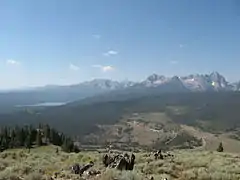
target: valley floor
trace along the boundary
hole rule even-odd
[[[85,164],[91,160],[95,162],[94,169],[102,171],[100,177],[89,177],[84,179],[114,180],[112,179],[121,180],[145,180],[154,177],[155,180],[160,180],[165,177],[169,180],[205,180],[209,179],[214,180],[218,180],[222,179],[227,180],[240,180],[240,155],[231,153],[221,153],[208,151],[192,150],[178,150],[170,152],[175,156],[172,158],[167,158],[163,160],[155,160],[151,155],[149,158],[149,153],[136,153],[136,161],[134,171],[130,172],[125,172],[127,171],[120,172],[113,169],[106,169],[103,167],[101,159],[103,154],[98,152],[65,153],[63,152],[56,153],[56,147],[52,146],[43,147],[32,149],[29,154],[25,149],[8,150],[0,154],[0,180],[10,180],[8,179],[16,180],[42,180],[49,179],[56,172],[60,172],[58,180],[75,180],[80,179],[80,177],[71,173],[70,168],[74,163]]]

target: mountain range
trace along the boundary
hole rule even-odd
[[[206,75],[191,75],[183,77],[175,76],[169,77],[153,74],[142,81],[138,82],[125,81],[121,82],[103,79],[97,79],[70,86],[56,86],[54,85],[36,88],[31,90],[0,93],[0,124],[14,124],[19,123],[24,124],[44,122],[48,122],[51,126],[55,127],[61,131],[77,135],[89,134],[99,129],[95,125],[102,124],[114,124],[127,115],[134,113],[145,113],[160,112],[164,113],[175,122],[185,124],[184,123],[197,125],[203,123],[204,128],[211,129],[215,128],[220,130],[228,128],[232,128],[239,127],[239,100],[240,98],[239,83],[229,83],[223,76],[216,72]],[[57,107],[31,106],[31,105],[46,102],[68,102]],[[20,107],[16,105],[24,105]],[[29,107],[24,106],[29,104]]]
[[[91,81],[88,81],[74,85],[68,86],[59,86],[49,85],[38,89],[45,90],[50,90],[62,88],[63,89],[83,89],[87,88],[99,90],[120,90],[128,88],[144,87],[142,88],[151,87],[159,87],[163,86],[167,84],[177,84],[181,85],[191,91],[205,91],[212,90],[216,91],[227,90],[240,90],[240,82],[231,83],[227,81],[224,76],[217,72],[213,72],[209,74],[197,74],[180,77],[179,76],[167,77],[163,75],[153,74],[149,76],[144,80],[139,82],[127,81],[121,81],[121,82],[108,79],[95,79]]]
[[[162,75],[154,74],[148,76],[145,80],[137,82],[129,81],[118,81],[107,79],[95,79],[77,84],[61,86],[59,85],[49,85],[41,87],[37,87],[24,90],[24,89],[5,92],[0,92],[0,112],[4,112],[16,106],[23,105],[31,105],[40,103],[57,102],[63,103],[76,101],[85,99],[85,102],[91,102],[107,100],[121,100],[148,95],[166,93],[196,92],[240,91],[240,82],[231,83],[226,80],[224,76],[217,72],[213,72],[209,74],[198,74],[179,77],[180,76],[167,77]]]

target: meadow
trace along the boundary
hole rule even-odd
[[[54,176],[54,173],[59,172],[58,178],[55,180],[78,180],[82,179],[99,180],[146,180],[152,177],[157,180],[165,178],[169,180],[240,180],[240,155],[238,154],[211,151],[189,150],[178,150],[170,152],[175,155],[173,158],[169,157],[162,160],[154,160],[154,157],[148,155],[150,154],[145,152],[136,153],[136,163],[133,171],[118,171],[114,169],[105,169],[102,163],[102,153],[92,151],[76,153],[65,153],[60,151],[56,154],[56,146],[42,146],[44,147],[34,148],[29,152],[25,149],[20,149],[6,150],[0,154],[0,180],[47,180]],[[90,161],[94,161],[95,164],[93,168],[101,171],[101,175],[97,177],[94,176],[88,177],[72,174],[70,168],[74,163],[85,164]]]

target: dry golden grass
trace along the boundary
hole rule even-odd
[[[182,151],[175,151],[175,158],[173,159],[162,160],[156,161],[152,161],[148,164],[143,162],[137,164],[138,168],[141,172],[157,176],[165,174],[169,179],[188,180],[207,180],[209,179],[214,180],[218,180],[222,179],[227,180],[236,180],[240,179],[240,157],[236,154],[220,153],[216,152],[204,151],[193,151],[186,150]]]
[[[194,127],[189,126],[185,125],[181,125],[182,130],[183,129],[194,136],[199,138],[203,138],[205,142],[203,147],[200,148],[200,149],[213,151],[214,150],[218,147],[219,143],[222,142],[225,150],[227,152],[236,153],[240,152],[240,141],[228,137],[228,134],[224,134],[224,133],[217,136],[216,136],[213,134],[208,132],[204,132]]]
[[[105,169],[101,162],[102,155],[97,152],[82,152],[77,154],[73,153],[68,154],[61,152],[58,156],[55,152],[55,147],[51,146],[43,147],[32,149],[30,153],[23,149],[10,150],[0,153],[0,180],[46,180],[56,172],[60,172],[60,176],[59,180],[73,180],[82,179],[78,176],[70,173],[70,166],[76,163],[83,164],[93,160],[95,163],[94,169],[101,170],[102,174],[101,176],[94,179],[103,180],[111,180],[115,179],[120,180],[146,180],[153,176],[155,180],[161,180],[164,176],[170,180],[240,180],[240,157],[238,154],[222,153],[206,151],[196,151],[184,150],[171,152],[176,156],[173,158],[167,158],[163,160],[154,161],[153,157],[149,157],[147,153],[140,153],[136,154],[136,165],[133,172],[125,172],[127,171],[120,172],[113,169]]]
[[[139,143],[139,145],[151,146],[153,142],[153,141],[160,140],[164,140],[167,138],[174,136],[171,131],[178,131],[179,129],[179,125],[171,121],[171,120],[165,113],[159,112],[153,112],[151,113],[140,113],[137,115],[130,115],[127,117],[125,117],[121,120],[124,122],[130,119],[132,120],[127,123],[132,127],[132,129],[131,134],[134,140],[135,141]],[[164,125],[164,131],[165,132],[156,130],[157,128],[158,130],[157,125],[160,125],[162,128]],[[125,136],[125,134],[122,135]]]

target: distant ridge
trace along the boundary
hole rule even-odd
[[[18,105],[25,106],[34,104],[54,102],[55,103],[64,103],[77,101],[85,99],[84,102],[91,102],[88,100],[94,101],[93,102],[105,100],[122,100],[131,98],[135,98],[147,95],[151,95],[165,93],[200,92],[217,92],[240,91],[240,82],[229,83],[224,76],[217,72],[213,72],[209,74],[192,74],[185,76],[179,76],[167,77],[163,75],[153,74],[149,76],[144,80],[138,82],[128,81],[117,81],[109,79],[94,79],[90,81],[86,81],[82,83],[69,85],[50,85],[25,89],[0,92],[0,113],[12,111],[15,106]]]
[[[94,79],[90,81],[86,81],[81,83],[66,86],[48,85],[37,89],[46,90],[52,90],[61,88],[64,89],[69,88],[73,89],[74,88],[83,89],[87,87],[92,89],[111,90],[119,90],[131,87],[139,87],[137,88],[144,87],[160,87],[167,84],[177,84],[175,83],[181,84],[188,89],[192,91],[214,91],[231,90],[235,91],[240,89],[240,82],[235,82],[231,83],[227,81],[225,77],[217,72],[215,71],[209,74],[192,74],[185,76],[179,76],[167,77],[163,75],[159,75],[155,73],[148,76],[145,80],[137,82],[129,81],[118,81],[107,79]]]

